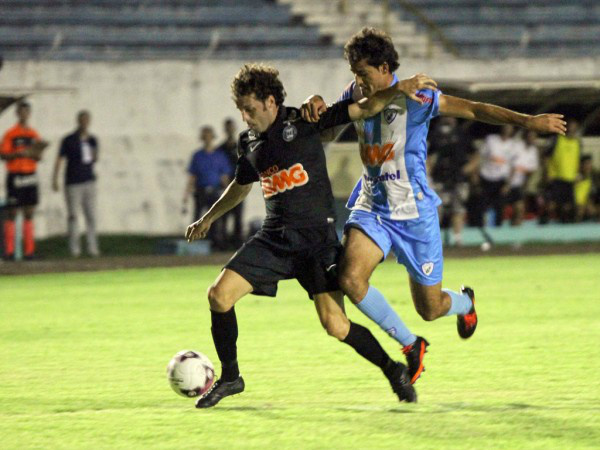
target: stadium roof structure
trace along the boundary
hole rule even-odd
[[[558,104],[566,101],[570,103],[579,103],[587,105],[597,105],[600,101],[600,79],[570,80],[569,81],[553,80],[527,81],[484,81],[468,82],[444,80],[439,82],[439,86],[443,86],[443,92],[450,95],[454,95],[473,100],[512,105],[538,103],[551,104]]]
[[[540,113],[555,110],[562,105],[577,105],[578,115],[583,118],[582,128],[585,130],[588,125],[597,128],[593,123],[600,120],[600,79],[557,80],[549,79],[545,80],[479,81],[470,82],[451,80],[439,80],[438,83],[444,93],[475,101],[486,102],[506,106],[518,107],[523,106],[532,106],[535,112]]]

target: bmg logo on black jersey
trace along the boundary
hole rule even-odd
[[[303,185],[307,184],[309,180],[308,174],[301,163],[296,163],[288,169],[283,169],[274,173],[267,175],[270,171],[266,171],[261,174],[261,185],[263,192],[264,198],[268,198]]]

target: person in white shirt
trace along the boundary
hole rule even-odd
[[[531,174],[539,169],[539,150],[536,144],[537,134],[533,131],[528,131],[524,141],[520,138],[516,139],[511,160],[511,174],[509,182],[510,190],[507,197],[507,203],[511,205],[513,209],[511,224],[516,227],[522,223],[525,212],[524,190]]]
[[[510,125],[504,125],[501,129],[501,134],[493,134],[486,137],[484,145],[480,152],[480,162],[479,181],[482,195],[480,204],[475,213],[478,216],[475,221],[480,227],[484,225],[484,215],[489,208],[495,209],[495,216],[494,225],[498,226],[502,223],[503,213],[507,192],[508,194],[508,180],[511,173],[511,161],[514,150],[515,142],[513,138],[514,132],[514,127]]]

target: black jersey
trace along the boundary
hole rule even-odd
[[[259,134],[250,129],[241,133],[238,142],[238,158],[235,177],[237,183],[244,184],[260,181],[265,201],[267,215],[263,224],[263,228],[275,228],[284,227],[297,228],[320,225],[334,222],[335,218],[332,190],[327,171],[325,154],[320,138],[320,132],[325,129],[351,122],[348,112],[349,101],[343,101],[335,104],[322,114],[319,122],[312,124],[302,120],[298,109],[280,106],[276,120],[266,132]]]

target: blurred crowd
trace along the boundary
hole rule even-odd
[[[445,233],[445,244],[461,245],[464,226],[478,227],[489,245],[494,244],[485,227],[501,225],[506,222],[517,227],[527,220],[544,224],[552,222],[567,223],[600,220],[600,174],[594,172],[591,155],[584,153],[577,120],[569,119],[567,135],[543,139],[535,134],[507,126],[481,140],[474,140],[469,133],[468,123],[460,124],[455,118],[443,117],[432,127],[428,142],[428,172],[431,184],[443,201],[440,216]],[[38,200],[37,162],[48,145],[29,123],[32,108],[29,103],[21,102],[16,107],[17,123],[4,133],[0,146],[0,156],[7,168],[7,198],[2,229],[5,260],[15,260],[16,216],[22,212],[23,256],[27,259],[35,259],[34,213]],[[99,141],[90,131],[91,113],[82,109],[75,117],[76,127],[62,139],[54,164],[52,186],[55,191],[63,190],[68,220],[69,248],[72,256],[77,257],[82,253],[77,217],[81,213],[85,219],[87,252],[92,257],[100,254],[96,232],[96,178],[94,166],[99,156]],[[223,124],[223,139],[219,141],[212,126],[203,126],[199,131],[200,147],[192,153],[187,169],[187,180],[182,202],[183,214],[193,211],[193,220],[199,219],[222,194],[234,176],[237,154],[237,134],[234,119],[226,119]],[[209,237],[214,251],[236,249],[244,240],[242,217],[243,202],[211,227]],[[333,177],[334,185],[341,188],[336,171]],[[339,170],[345,173],[346,157]],[[354,179],[343,184],[352,187]]]
[[[6,181],[6,203],[3,208],[2,233],[3,260],[12,261],[16,260],[17,216],[22,213],[23,259],[28,260],[35,259],[35,238],[34,215],[39,199],[39,182],[37,170],[37,164],[48,145],[30,123],[32,108],[28,102],[20,101],[16,107],[17,122],[4,133],[0,142],[0,158],[5,162],[7,174]],[[88,255],[95,257],[100,254],[96,231],[96,179],[93,167],[98,158],[98,140],[88,131],[92,116],[88,111],[82,110],[76,115],[76,129],[65,136],[61,142],[55,161],[52,178],[52,185],[55,192],[63,188],[68,220],[69,248],[72,256],[77,257],[81,254],[80,236],[77,217],[81,212],[85,218]],[[58,181],[64,166],[63,182]]]
[[[511,126],[503,126],[497,134],[490,134],[481,142],[473,141],[464,125],[460,126],[456,118],[442,117],[430,133],[428,141],[428,171],[432,185],[443,201],[440,215],[443,227],[450,230],[445,240],[461,246],[463,226],[468,225],[480,228],[488,244],[493,242],[483,226],[498,226],[508,221],[512,226],[519,226],[526,220],[534,220],[541,224],[552,222],[568,223],[599,220],[600,206],[599,173],[594,173],[591,156],[585,153],[579,131],[579,122],[569,118],[567,135],[541,139],[535,132],[522,130],[517,131]]]

